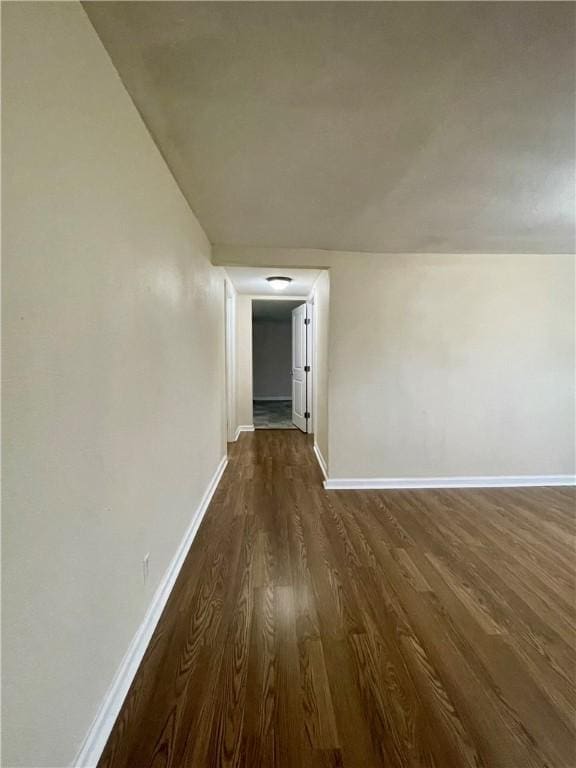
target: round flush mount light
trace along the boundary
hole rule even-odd
[[[272,288],[277,291],[281,291],[285,290],[292,281],[291,277],[281,276],[271,276],[266,278],[266,280]]]

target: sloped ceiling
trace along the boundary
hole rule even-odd
[[[472,2],[423,3],[365,2],[89,2],[83,5],[179,184],[213,243],[384,252],[575,252],[575,7],[574,3]]]

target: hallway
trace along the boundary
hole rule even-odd
[[[108,768],[201,768],[205,766],[393,768],[412,766],[509,768],[574,765],[574,735],[570,720],[574,705],[573,490],[544,488],[483,490],[325,492],[309,438],[298,431],[261,431],[243,435],[232,446],[229,462],[99,764]]]

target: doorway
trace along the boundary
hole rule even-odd
[[[311,402],[311,367],[307,358],[308,315],[306,302],[301,300],[260,300],[254,299],[252,303],[253,403],[253,423],[255,429],[299,429],[308,432],[311,415],[308,405],[308,390]]]
[[[327,269],[230,266],[226,268],[226,352],[228,440],[233,443],[245,432],[267,429],[299,430],[314,436],[314,451],[326,458],[328,450],[328,373],[329,273]],[[275,324],[283,325],[284,341],[274,343]],[[293,347],[292,323],[300,330],[300,347]],[[299,307],[306,307],[306,313],[295,322],[293,312]],[[280,279],[283,285],[273,285]]]

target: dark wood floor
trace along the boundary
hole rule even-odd
[[[199,532],[100,762],[100,766],[122,768],[231,766],[299,768],[337,766],[364,768],[483,766],[490,768],[572,768],[576,767],[575,718],[575,493],[570,489],[325,492],[308,438],[297,431],[264,431],[243,435],[231,448],[231,460]]]

